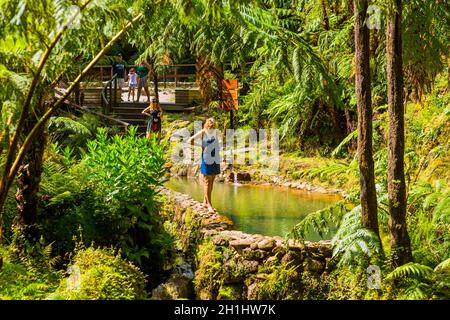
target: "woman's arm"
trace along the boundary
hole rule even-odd
[[[150,116],[151,115],[147,112],[149,111],[151,107],[149,106],[143,110],[142,113],[142,114]]]
[[[189,144],[191,144],[195,139],[203,134],[203,128],[202,130],[198,132],[188,139],[186,143]]]

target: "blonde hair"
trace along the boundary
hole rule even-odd
[[[216,125],[214,118],[209,118],[205,121],[204,128],[205,129],[213,129],[217,126]]]
[[[156,103],[156,98],[153,97],[151,103],[150,101],[149,108],[152,110],[160,110],[161,112],[161,107],[159,103],[157,101]]]

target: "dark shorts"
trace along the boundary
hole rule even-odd
[[[138,87],[146,87],[147,85],[147,80],[148,76],[144,76],[146,77],[139,78],[138,83]]]
[[[150,120],[147,125],[147,133],[152,132],[161,132],[161,121],[155,122],[154,122]]]

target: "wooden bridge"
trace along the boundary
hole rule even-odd
[[[129,125],[138,126],[138,132],[145,132],[147,117],[141,113],[144,108],[148,106],[147,97],[141,95],[140,102],[128,102],[127,97],[128,88],[121,89],[117,87],[117,80],[115,76],[111,77],[111,66],[96,66],[92,72],[87,76],[85,80],[66,102],[66,104],[82,112],[88,112],[93,113],[101,117],[104,122],[124,127]],[[170,99],[160,92],[160,104],[163,110],[169,112],[190,112],[194,110],[194,105],[199,104],[201,96],[198,88],[195,88],[195,65],[177,65],[174,70],[174,74],[166,74],[160,78],[162,91],[170,91]],[[178,68],[186,68],[188,67],[194,67],[194,73],[180,73]],[[55,94],[59,95],[66,90],[60,87]],[[168,82],[171,78],[175,82]],[[167,89],[168,85],[171,89]]]

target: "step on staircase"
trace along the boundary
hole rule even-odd
[[[130,124],[134,126],[138,126],[138,132],[144,132],[146,131],[148,116],[142,114],[142,111],[148,106],[148,102],[128,102],[122,101],[112,108],[111,112],[111,116],[121,120]],[[164,112],[182,112],[191,111],[195,108],[191,107],[186,107],[188,106],[183,104],[169,103],[164,102],[160,104]]]

